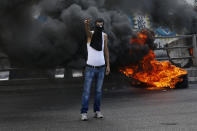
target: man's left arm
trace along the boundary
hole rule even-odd
[[[110,65],[109,56],[108,43],[108,38],[107,34],[105,34],[104,39],[104,50],[106,65],[106,75],[109,75],[110,71]]]

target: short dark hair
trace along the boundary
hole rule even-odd
[[[98,18],[95,20],[95,24],[98,22],[102,22],[104,25],[104,19],[102,18]]]

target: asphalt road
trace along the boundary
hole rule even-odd
[[[129,84],[120,84],[109,82],[104,84],[104,90],[102,104],[102,111],[105,117],[104,119],[97,119],[93,118],[93,97],[91,97],[89,114],[89,121],[80,121],[81,96],[82,90],[82,84],[74,83],[69,84],[65,83],[25,85],[16,85],[19,87],[32,87],[28,90],[0,91],[0,131],[197,131],[197,85],[193,84],[192,83],[188,89],[162,90],[153,90],[153,91],[131,87]],[[34,87],[40,87],[47,87],[46,88],[34,89]]]

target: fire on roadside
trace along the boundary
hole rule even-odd
[[[120,73],[121,72],[128,77],[132,79],[134,79],[142,83],[145,83],[148,87],[148,89],[156,89],[171,88],[175,88],[175,86],[178,82],[182,82],[184,80],[180,77],[187,74],[187,71],[183,69],[179,68],[174,65],[173,65],[168,61],[160,62],[155,59],[155,55],[152,49],[150,49],[148,54],[145,56],[144,56],[142,60],[137,63],[138,64],[128,66],[120,69]],[[149,33],[148,31],[144,30],[140,31],[142,32],[137,33],[137,37],[136,38],[132,38],[130,44],[136,43],[141,45],[145,45],[146,44],[146,40],[148,37],[147,33]],[[134,84],[136,83],[131,83]]]

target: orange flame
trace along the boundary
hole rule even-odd
[[[184,80],[181,78],[180,77],[187,74],[187,71],[183,69],[177,67],[173,65],[169,62],[168,61],[162,62],[160,62],[155,59],[155,55],[153,51],[151,50],[149,50],[149,54],[144,57],[137,65],[132,65],[119,70],[121,72],[127,76],[127,77],[132,78],[139,81],[143,83],[145,83],[151,87],[151,88],[148,89],[155,89],[168,87],[173,88],[175,88],[175,86],[178,82],[182,82]],[[147,37],[148,36],[142,33],[138,33],[138,37],[135,39],[131,40],[132,43],[135,42],[139,44],[145,44]]]
[[[190,55],[193,56],[193,48],[190,48],[189,51],[190,51]]]
[[[131,39],[131,43],[130,41],[131,45],[133,43],[137,43],[141,45],[144,45],[146,41],[147,37],[148,36],[140,32],[138,33],[137,34],[137,38]]]

